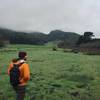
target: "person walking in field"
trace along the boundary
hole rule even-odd
[[[26,87],[28,80],[29,82],[30,76],[30,71],[29,66],[26,62],[27,58],[27,53],[25,52],[19,52],[18,55],[18,59],[13,59],[10,64],[8,70],[8,74],[10,77],[10,83],[15,91],[17,96],[16,95],[16,100],[24,100],[25,96]]]

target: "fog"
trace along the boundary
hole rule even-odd
[[[46,33],[50,32],[52,30],[59,29],[64,31],[77,32],[81,34],[82,34],[86,31],[92,31],[97,36],[95,37],[100,37],[100,27],[99,29],[100,23],[100,15],[99,11],[100,7],[100,0],[0,0],[0,27],[3,27],[19,31],[28,31],[26,32],[35,31],[40,31]]]

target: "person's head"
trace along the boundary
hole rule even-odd
[[[19,59],[23,59],[26,60],[27,58],[27,53],[25,52],[19,52],[18,55]]]

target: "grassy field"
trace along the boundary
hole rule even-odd
[[[27,62],[29,63],[31,71],[31,78],[27,86],[27,92],[25,100],[100,100],[100,56],[94,56],[84,55],[80,53],[79,54],[69,53],[62,52],[64,51],[60,49],[57,50],[59,51],[52,51],[52,46],[48,45],[44,46],[21,45],[11,45],[6,48],[2,49],[0,49],[0,100],[15,100],[15,93],[9,83],[9,78],[7,74],[7,70],[9,63],[10,62],[12,58],[16,58],[17,56],[18,51],[23,50],[27,51],[28,55],[28,60]]]

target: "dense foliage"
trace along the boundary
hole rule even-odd
[[[94,32],[84,32],[84,35],[81,35],[77,41],[76,44],[78,46],[84,43],[87,43],[91,41],[92,40],[92,36],[94,36],[93,33]]]
[[[29,44],[42,45],[48,42],[53,41],[66,40],[70,42],[74,41],[78,35],[79,34],[69,32],[65,32],[58,30],[52,31],[48,34],[46,34],[39,32],[34,32],[28,33],[22,32],[18,32],[6,29],[2,29],[1,27],[0,31],[0,35],[2,35],[7,41],[8,39],[11,44]]]

